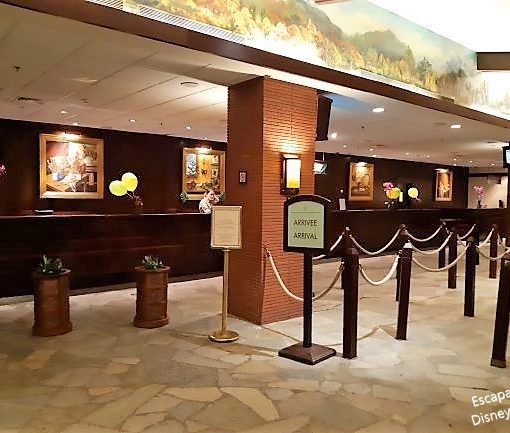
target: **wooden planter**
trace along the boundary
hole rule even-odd
[[[155,270],[148,270],[142,267],[135,268],[136,274],[137,289],[136,306],[136,314],[133,323],[135,327],[146,328],[154,328],[167,325],[169,321],[167,313],[167,292],[169,267],[165,267]]]
[[[69,278],[71,271],[67,270],[62,273],[55,275],[46,275],[39,272],[34,273],[34,277],[36,284],[34,295],[34,315],[33,336],[44,336],[42,337],[61,335],[72,331],[72,324],[70,318],[69,295]]]

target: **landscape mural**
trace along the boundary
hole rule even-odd
[[[136,6],[147,6],[174,15],[223,29],[242,36],[243,43],[268,51],[353,74],[381,80],[383,76],[394,84],[419,92],[427,92],[454,99],[455,103],[510,118],[510,92],[507,86],[498,86],[496,81],[491,89],[491,76],[476,70],[476,53],[469,49],[375,5],[365,0],[349,0],[318,6],[312,0],[126,0],[127,10],[136,12]]]

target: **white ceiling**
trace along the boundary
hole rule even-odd
[[[421,0],[368,0],[371,2],[454,41],[478,52],[485,51],[497,51],[510,52],[510,41],[508,29],[510,14],[510,0],[485,0],[481,1],[469,0],[429,0],[425,2]]]
[[[418,107],[391,99],[278,71],[239,62],[135,36],[0,4],[0,118],[7,118],[70,125],[76,122],[83,126],[172,135],[183,137],[226,141],[227,86],[258,76],[267,76],[323,90],[338,95],[332,114],[330,132],[339,132],[339,138],[317,144],[317,150],[365,155],[377,154],[382,157],[452,164],[454,155],[463,155],[457,163],[464,165],[488,166],[501,160],[501,142],[510,140],[509,130]],[[370,110],[378,106],[386,107],[386,112],[376,115]],[[41,102],[19,102],[20,97],[38,98]],[[462,123],[463,129],[453,131],[448,126],[453,123]],[[199,85],[192,88],[181,86],[185,81],[194,81]],[[498,141],[494,146],[486,142]]]

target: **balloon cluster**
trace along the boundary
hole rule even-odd
[[[116,180],[112,181],[109,185],[109,189],[112,194],[119,197],[122,196],[127,195],[131,198],[135,198],[135,194],[128,194],[135,191],[138,185],[138,180],[135,174],[131,173],[132,172],[128,172],[122,175],[121,180]]]

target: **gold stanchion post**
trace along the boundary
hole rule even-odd
[[[234,331],[227,330],[228,306],[228,283],[229,261],[229,249],[224,249],[224,261],[223,284],[222,307],[221,325],[221,329],[215,331],[208,336],[211,341],[222,343],[227,343],[236,341],[239,337],[238,333]]]

